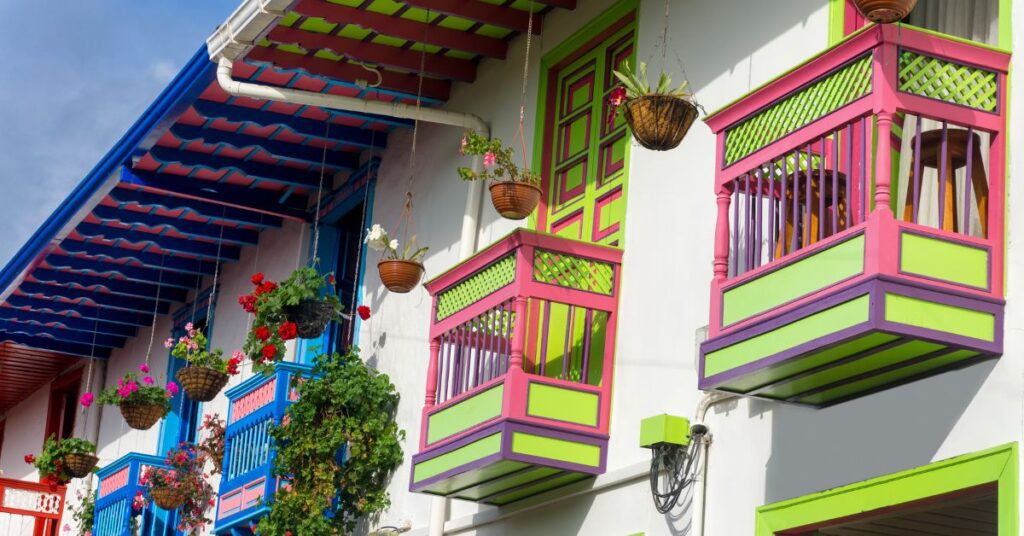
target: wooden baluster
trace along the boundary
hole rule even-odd
[[[425,399],[425,406],[429,408],[434,406],[436,399],[436,395],[438,387],[438,364],[440,345],[440,341],[436,338],[432,338],[430,342],[430,355],[427,376],[427,389]]]
[[[727,188],[721,187],[717,194],[717,216],[715,234],[713,271],[715,281],[723,281],[728,277],[729,263],[729,216],[730,198],[731,194]]]
[[[875,154],[876,162],[875,168],[876,184],[874,200],[874,208],[891,214],[890,199],[891,175],[891,133],[894,116],[892,112],[880,112],[877,117],[877,127],[878,137],[877,150]]]
[[[526,332],[527,297],[517,296],[514,300],[513,310],[514,312],[514,319],[512,339],[511,344],[512,344],[510,364],[510,370],[515,370],[522,371],[525,346]]]

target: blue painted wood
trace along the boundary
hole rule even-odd
[[[28,336],[18,333],[10,333],[0,330],[0,342],[11,342],[28,346],[39,349],[60,352],[69,355],[83,357],[92,357],[104,359],[109,358],[111,351],[109,348],[101,347],[94,348],[90,345],[61,341],[39,337]]]
[[[89,333],[96,332],[101,334],[122,337],[134,337],[138,332],[137,328],[129,325],[96,320],[92,318],[73,317],[64,315],[5,307],[0,307],[0,319],[25,323],[33,323],[37,325],[50,325],[65,329]]]
[[[196,152],[157,147],[151,150],[149,154],[152,158],[165,165],[175,164],[218,172],[223,171],[236,172],[246,176],[251,179],[305,187],[316,187],[319,183],[320,176],[319,171],[314,171],[237,159],[221,156],[208,155]]]
[[[132,536],[129,527],[132,501],[138,491],[146,492],[146,488],[138,484],[144,466],[166,467],[163,458],[139,453],[130,453],[101,468],[97,473],[101,488],[104,481],[127,466],[128,470],[128,484],[102,496],[97,489],[94,511],[95,521],[93,533],[98,536]],[[168,527],[159,519],[158,513],[165,512],[154,504],[150,504],[143,510],[139,534],[152,535],[164,534]]]
[[[143,313],[157,311],[158,314],[165,314],[169,308],[168,302],[145,299],[99,292],[86,291],[63,286],[41,283],[29,282],[25,281],[19,286],[19,290],[27,294],[43,296],[49,298],[62,298],[70,300],[88,300],[100,306]]]
[[[292,219],[307,220],[309,215],[306,210],[307,196],[286,196],[282,193],[256,189],[248,187],[189,178],[175,175],[126,170],[122,171],[121,184],[132,184],[160,191],[153,194],[163,197],[184,196],[199,200],[213,200],[217,203],[207,216],[221,218],[229,215],[233,207],[244,207],[256,213],[262,212],[269,217],[284,217]],[[226,202],[231,205],[222,204]]]
[[[207,144],[227,146],[240,150],[251,148],[258,148],[279,158],[314,165],[318,169],[324,160],[324,152],[321,148],[280,141],[239,133],[234,133],[216,129],[179,124],[170,128],[171,133],[184,142],[200,141]],[[356,168],[359,163],[359,153],[328,150],[326,156],[326,165],[333,171]]]
[[[172,210],[185,210],[200,216],[265,228],[270,227],[282,227],[282,217],[255,211],[259,207],[240,208],[194,198],[172,196],[165,193],[151,192],[133,188],[119,187],[114,189],[108,194],[109,198],[121,204],[135,203],[142,206]],[[147,181],[164,179],[168,186],[187,186],[198,183],[198,181],[190,181],[183,177],[154,174],[141,174],[122,167],[120,183],[147,186]],[[172,188],[165,191],[173,193],[185,193]],[[205,192],[205,196],[209,197],[211,192]],[[196,192],[202,193],[197,187]]]
[[[192,274],[213,275],[216,266],[215,262],[172,254],[168,255],[153,253],[146,251],[136,251],[109,245],[86,242],[69,238],[60,243],[60,248],[68,253],[78,253],[113,260],[133,260],[153,268],[171,271],[177,271]]]
[[[263,503],[239,511],[221,518],[219,503],[214,532],[219,535],[227,535],[246,530],[251,522],[265,515],[268,510],[265,502],[271,500],[277,488],[277,478],[272,474],[274,454],[273,443],[269,434],[269,427],[280,422],[291,403],[289,399],[291,379],[297,376],[309,376],[311,366],[288,362],[281,362],[276,365],[275,371],[271,376],[255,375],[225,392],[229,402],[229,409],[225,431],[225,456],[223,461],[222,474],[218,495],[222,498],[246,485],[263,478]],[[236,401],[265,385],[269,381],[276,381],[273,402],[262,407],[234,421],[233,406]]]
[[[19,295],[11,295],[6,301],[11,307],[24,308],[29,308],[34,311],[55,314],[70,314],[79,316],[90,321],[97,318],[104,322],[123,324],[130,327],[143,326],[149,326],[152,322],[152,311],[144,313],[103,308],[88,304],[53,301],[52,299],[38,298]]]
[[[88,288],[99,286],[114,294],[152,299],[159,299],[179,302],[185,300],[188,292],[183,289],[158,284],[159,280],[155,280],[151,283],[144,283],[136,281],[128,281],[109,277],[67,272],[42,268],[37,268],[32,273],[32,278],[40,282]]]
[[[115,275],[131,281],[150,283],[160,280],[163,286],[190,290],[195,288],[199,279],[198,276],[170,270],[162,270],[141,266],[136,266],[107,262],[100,259],[92,259],[67,256],[58,251],[46,256],[45,265],[61,271],[79,274],[102,275]]]
[[[201,238],[217,241],[221,240],[234,245],[254,245],[258,240],[259,231],[254,229],[245,229],[232,226],[218,224],[214,219],[207,222],[200,222],[130,210],[124,210],[108,206],[97,206],[93,211],[93,215],[105,222],[116,222],[126,225],[130,225],[133,229],[144,228],[171,228],[182,234],[195,238]]]
[[[166,251],[198,256],[208,259],[231,260],[238,260],[240,253],[240,248],[229,244],[221,244],[197,241],[134,231],[83,222],[76,227],[76,232],[80,235],[87,238],[101,238],[114,241],[122,241],[132,244],[150,244],[155,245]]]
[[[63,329],[32,324],[15,322],[8,320],[0,320],[0,330],[9,333],[19,333],[29,336],[42,336],[46,338],[51,338],[56,341],[61,341],[91,345],[95,343],[98,347],[117,348],[123,347],[126,339],[122,337],[105,334]]]
[[[239,107],[210,101],[198,100],[192,105],[195,111],[206,118],[212,120],[220,118],[229,121],[264,127],[271,126],[278,126],[289,130],[296,134],[322,139],[327,139],[353,145],[359,147],[371,147],[386,148],[387,134],[378,133],[374,136],[372,132],[359,128],[340,125],[331,125],[329,136],[325,136],[326,131],[324,121],[295,117],[291,115]]]

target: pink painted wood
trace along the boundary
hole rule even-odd
[[[105,496],[112,492],[125,486],[128,484],[129,471],[129,467],[124,467],[124,468],[108,476],[101,481],[99,487],[99,497]],[[140,470],[140,476],[144,472]]]
[[[230,422],[235,422],[256,411],[261,408],[274,402],[276,387],[276,377],[271,379],[256,389],[234,401],[230,409]]]

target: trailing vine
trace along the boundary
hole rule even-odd
[[[277,451],[274,466],[274,474],[290,481],[290,489],[281,488],[270,502],[270,514],[258,523],[258,533],[262,535],[300,534],[305,535],[351,534],[360,520],[377,514],[391,505],[386,488],[393,472],[403,460],[401,444],[406,434],[398,428],[394,418],[400,397],[388,376],[365,366],[354,347],[346,354],[321,355],[315,359],[312,377],[294,383],[299,399],[288,409],[285,424],[273,428],[271,432]]]

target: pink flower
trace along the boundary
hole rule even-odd
[[[147,376],[143,378],[143,382],[147,385],[152,385],[154,384],[154,380],[151,376]]]
[[[245,359],[245,355],[241,350],[237,350],[232,353],[232,359],[234,359],[240,362]]]
[[[94,395],[90,392],[86,392],[81,395],[80,399],[80,403],[83,407],[87,407],[91,406],[94,400]]]
[[[166,389],[169,394],[173,396],[174,395],[178,393],[179,389],[178,385],[173,381],[171,381],[167,383]]]
[[[167,338],[164,343],[164,347],[169,349],[173,347],[174,346],[174,342],[173,338]]]
[[[147,363],[144,362],[139,365],[139,370],[143,373],[149,373],[150,369]]]
[[[192,322],[190,322],[185,325],[185,330],[190,332],[194,330],[194,326]]]
[[[483,161],[483,165],[488,168],[494,166],[496,162],[496,155],[492,152],[489,151],[484,154]]]
[[[465,153],[465,149],[468,143],[468,139],[464,136],[461,140],[460,149],[459,148],[459,153],[464,155]]]

